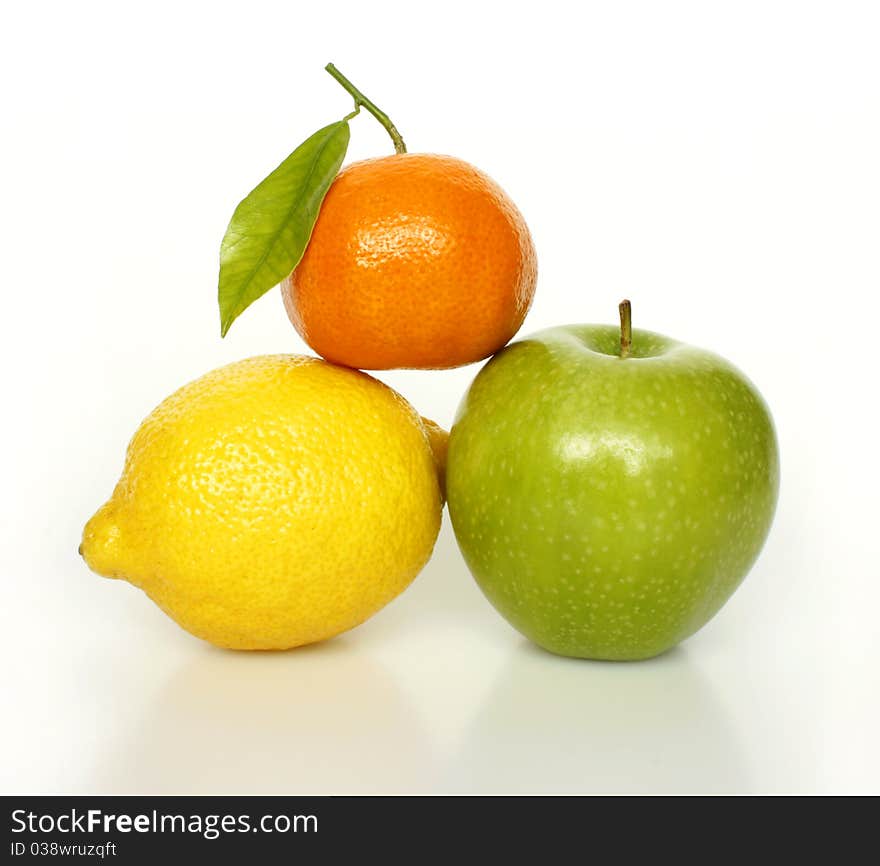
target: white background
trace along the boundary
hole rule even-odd
[[[2,273],[2,537],[0,789],[6,792],[288,792],[880,792],[877,352],[880,270],[880,23],[870,2],[588,3],[186,3],[178,3],[21,3],[7,9],[0,33],[0,162]],[[410,590],[364,626],[327,644],[282,654],[237,654],[214,649],[185,634],[135,589],[91,575],[76,553],[83,523],[112,490],[130,434],[153,406],[178,386],[215,366],[254,354],[304,350],[273,291],[246,312],[221,342],[215,301],[218,245],[237,201],[309,133],[349,111],[350,100],[321,67],[331,59],[393,117],[411,149],[453,153],[489,171],[516,200],[532,228],[541,263],[537,299],[522,333],[565,322],[614,321],[619,298],[632,297],[636,324],[711,348],[733,360],[758,384],[775,413],[784,477],[777,518],[760,562],[728,605],[699,635],[655,662],[608,665],[555,658],[532,648],[490,608],[472,582],[446,522],[432,561]],[[425,414],[448,425],[476,366],[451,372],[382,374]],[[363,112],[354,122],[350,159],[390,152],[382,129]]]

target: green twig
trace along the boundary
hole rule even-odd
[[[332,63],[328,63],[325,69],[355,100],[355,111],[345,119],[348,119],[356,115],[362,106],[377,119],[388,133],[394,144],[396,153],[401,154],[406,153],[406,146],[402,137],[388,116],[382,111],[347,79]]]

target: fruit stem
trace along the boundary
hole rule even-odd
[[[631,309],[631,302],[625,298],[619,305],[621,335],[620,340],[620,357],[624,359],[629,357],[631,352],[632,342]]]
[[[324,69],[354,98],[356,110],[363,107],[376,118],[388,133],[394,144],[396,153],[402,154],[407,152],[404,140],[388,116],[382,111],[347,79],[332,63],[328,63]]]

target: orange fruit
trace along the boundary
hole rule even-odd
[[[503,347],[520,328],[533,298],[538,268],[534,246],[524,219],[506,193],[486,175],[464,161],[448,156],[406,153],[354,163],[342,170],[328,190],[303,259],[282,285],[285,307],[296,329],[312,349],[330,361],[361,369],[420,368],[449,368],[481,360]]]

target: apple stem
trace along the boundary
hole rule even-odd
[[[632,342],[631,307],[631,302],[625,298],[619,305],[621,335],[620,338],[620,357],[624,359],[629,357],[631,352]]]
[[[375,117],[386,130],[394,143],[395,153],[402,154],[407,152],[404,140],[388,116],[382,111],[347,79],[332,63],[328,63],[324,69],[354,98],[355,104],[355,115],[361,106]]]

